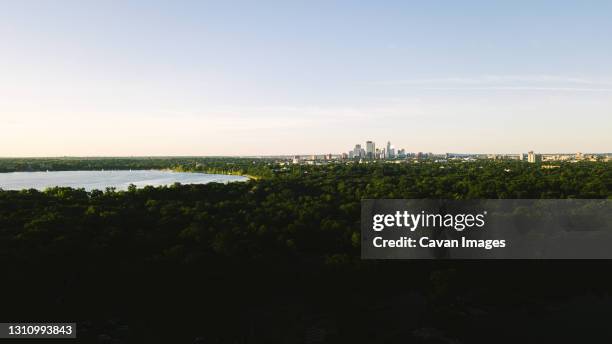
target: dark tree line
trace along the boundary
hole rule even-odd
[[[67,157],[63,158],[0,158],[0,172],[35,171],[63,171],[86,170],[133,170],[166,169],[181,171],[248,175],[259,176],[270,176],[271,166],[274,160],[268,159],[227,158],[179,157],[126,157],[104,158],[95,157],[89,158],[78,158]]]

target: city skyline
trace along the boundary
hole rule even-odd
[[[386,146],[382,148],[376,147],[376,142],[371,140],[367,140],[364,149],[360,143],[355,144],[354,148],[336,155],[344,159],[362,159],[371,160],[402,159],[411,157],[432,156],[461,156],[465,157],[476,156],[487,156],[494,159],[511,157],[530,162],[540,162],[543,156],[555,157],[550,160],[565,159],[572,156],[577,160],[583,159],[587,155],[597,155],[611,157],[612,153],[608,152],[539,152],[532,150],[525,152],[499,153],[499,152],[478,153],[468,152],[443,152],[445,153],[426,151],[412,151],[392,145],[391,141],[387,141]],[[329,153],[322,156],[333,156]],[[314,154],[315,156],[322,154]]]
[[[451,152],[439,153],[416,151],[412,152],[406,149],[393,146],[389,140],[384,148],[377,148],[375,141],[367,140],[364,147],[359,142],[351,149],[347,152],[338,153],[312,154],[297,154],[292,156],[292,163],[299,164],[303,162],[314,163],[321,160],[326,162],[335,161],[342,161],[346,162],[359,161],[366,161],[384,160],[396,162],[426,159],[443,162],[449,159],[457,160],[472,161],[479,159],[506,160],[511,160],[524,161],[530,163],[534,163],[560,161],[612,161],[612,153],[608,152],[581,152],[569,153],[565,152],[547,153],[538,152],[531,150],[527,152],[501,153],[479,153]],[[284,156],[285,159],[289,157]]]
[[[581,151],[577,150],[561,151],[542,151],[531,149],[523,151],[502,152],[496,151],[480,151],[482,152],[453,150],[445,151],[436,151],[425,149],[417,150],[392,144],[390,140],[385,140],[386,144],[378,147],[375,140],[362,140],[349,149],[313,151],[305,152],[292,152],[284,154],[244,154],[226,155],[220,154],[198,155],[179,154],[163,155],[60,155],[21,156],[0,155],[0,158],[81,158],[94,158],[115,157],[119,158],[140,157],[283,157],[287,158],[292,157],[302,157],[315,156],[319,157],[332,156],[341,156],[345,155],[349,158],[378,159],[393,159],[403,155],[403,157],[420,154],[427,156],[458,155],[459,156],[507,156],[524,155],[526,161],[529,153],[540,155],[580,155],[584,154],[593,155],[612,156],[612,151]],[[361,151],[361,155],[356,154],[355,151]]]
[[[372,3],[313,1],[304,4],[271,1],[234,3],[189,1],[169,2],[129,1],[82,2],[65,0],[63,7],[51,2],[28,1],[6,2],[0,15],[0,39],[4,43],[0,64],[0,156],[226,156],[285,155],[347,151],[347,146],[364,138],[386,138],[377,144],[386,148],[387,141],[414,152],[514,153],[519,152],[612,152],[612,87],[611,2],[559,2],[554,1],[497,3],[474,1],[440,3],[388,1]]]

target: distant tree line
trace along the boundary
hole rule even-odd
[[[274,161],[270,159],[222,158],[206,157],[208,158],[188,157],[151,157],[83,158],[64,157],[66,158],[0,158],[0,172],[37,171],[111,170],[135,170],[166,169],[180,171],[231,174],[238,174],[258,176],[270,176],[270,166]]]

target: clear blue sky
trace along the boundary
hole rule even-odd
[[[243,155],[341,152],[370,139],[381,145],[390,139],[394,146],[413,151],[452,152],[594,152],[612,152],[612,1],[140,1],[39,1],[2,1],[0,13],[0,156],[117,155]]]

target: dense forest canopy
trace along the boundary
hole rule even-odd
[[[131,188],[127,191],[102,190],[87,192],[83,190],[57,187],[44,190],[5,191],[0,193],[0,222],[2,251],[31,258],[36,254],[48,254],[56,248],[58,256],[67,249],[94,252],[111,248],[115,254],[134,255],[138,247],[140,258],[153,260],[178,259],[185,262],[198,260],[209,255],[263,257],[272,253],[300,257],[313,255],[324,260],[335,255],[358,256],[358,248],[360,200],[364,198],[607,198],[611,197],[612,170],[609,163],[590,163],[566,164],[556,169],[543,169],[535,164],[486,162],[477,163],[363,164],[337,164],[321,166],[280,165],[239,159],[225,163],[226,169],[239,173],[256,173],[269,178],[242,183],[195,185],[176,185],[168,187]],[[179,160],[130,160],[109,160],[81,161],[86,166],[125,168],[132,166],[165,168],[169,167],[197,171],[215,168],[223,170],[222,160],[201,161],[196,163]],[[44,161],[29,166],[58,166],[56,162]],[[81,168],[78,162],[69,160],[63,167]],[[111,243],[116,243],[128,251],[122,253]]]
[[[271,160],[207,158],[102,158],[96,159],[0,159],[0,171],[86,170],[94,169],[170,169],[185,171],[247,174],[260,178],[238,183],[135,188],[131,186],[127,191],[74,189],[58,187],[45,190],[0,191],[0,265],[10,278],[4,287],[17,297],[5,307],[26,317],[35,308],[42,317],[51,310],[66,317],[76,313],[94,317],[92,309],[113,315],[124,307],[137,308],[126,312],[143,321],[124,321],[148,328],[188,307],[199,307],[208,324],[191,324],[189,335],[200,328],[207,328],[210,338],[238,340],[249,336],[250,326],[271,336],[266,326],[238,317],[236,334],[226,334],[231,312],[245,311],[261,316],[259,299],[268,300],[274,321],[285,321],[284,312],[303,312],[315,317],[331,312],[347,321],[359,321],[350,315],[352,299],[366,308],[379,301],[361,298],[374,280],[387,280],[399,284],[388,289],[389,295],[402,294],[398,287],[405,284],[428,295],[426,301],[433,307],[445,299],[460,309],[459,297],[474,303],[500,305],[491,286],[499,287],[509,299],[536,293],[562,280],[565,291],[580,287],[567,281],[559,268],[545,268],[560,274],[548,276],[526,294],[521,283],[508,279],[497,269],[478,268],[496,279],[476,279],[469,283],[461,277],[476,273],[474,268],[459,262],[435,263],[361,261],[359,257],[360,200],[366,198],[446,198],[450,199],[501,198],[612,198],[612,164],[603,162],[566,163],[549,170],[539,164],[494,161],[344,164],[336,163],[318,166],[280,164]],[[327,306],[304,309],[309,296],[327,301]],[[543,278],[541,267],[533,266],[520,273],[531,278]],[[599,288],[612,289],[612,285],[606,279],[597,281]],[[324,325],[343,333],[347,324]],[[138,339],[147,338],[144,330],[135,329]],[[151,319],[156,311],[163,310],[167,316]],[[354,340],[359,343],[365,339],[355,332]],[[508,272],[517,267],[508,265]]]

